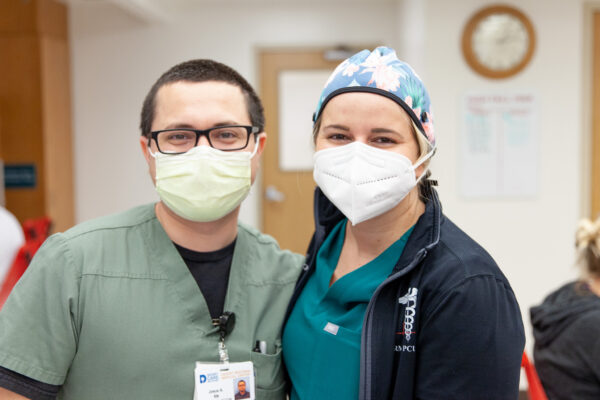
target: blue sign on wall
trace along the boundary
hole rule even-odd
[[[4,172],[5,188],[9,189],[20,188],[35,188],[37,180],[36,177],[36,169],[34,164],[4,164]]]

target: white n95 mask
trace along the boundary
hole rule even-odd
[[[354,142],[349,144],[317,151],[314,155],[314,167],[313,176],[316,183],[326,196],[349,220],[354,225],[382,214],[399,204],[416,185],[415,169],[433,155],[433,150],[413,166],[411,161],[404,155],[372,147],[360,142]]]
[[[198,222],[207,222],[216,220],[226,215],[239,206],[248,194],[251,186],[251,160],[258,148],[257,142],[253,152],[228,152],[215,149],[209,146],[196,146],[184,154],[171,155],[160,153],[149,153],[156,159],[156,189],[162,201],[175,213],[185,219]]]

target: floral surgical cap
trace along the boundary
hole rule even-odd
[[[390,48],[381,46],[372,51],[364,50],[350,57],[338,65],[327,81],[323,90],[313,117],[313,122],[316,122],[328,101],[340,94],[350,92],[369,92],[379,94],[387,97],[398,103],[408,114],[430,143],[435,147],[435,140],[431,102],[427,91],[421,80],[414,70],[407,64],[399,60],[394,50]]]

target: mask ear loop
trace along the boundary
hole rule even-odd
[[[257,153],[257,152],[259,145],[259,140],[256,140],[255,142],[255,146],[253,151],[252,151],[250,155],[250,159],[252,159]],[[256,139],[256,136],[255,137]]]
[[[435,153],[437,149],[437,147],[432,147],[432,149],[424,156],[416,162],[413,166],[413,170],[415,170],[426,161],[430,159]],[[417,183],[425,176],[428,169],[428,167],[426,167],[423,171],[421,175],[417,178],[415,183]]]

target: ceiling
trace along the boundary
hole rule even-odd
[[[87,6],[95,6],[103,4],[115,6],[127,13],[135,17],[148,22],[164,21],[169,19],[173,16],[184,13],[188,10],[203,4],[224,6],[229,5],[249,5],[247,4],[268,5],[270,4],[279,6],[284,5],[302,4],[306,5],[341,4],[345,5],[352,4],[364,4],[364,0],[57,0],[68,5]],[[391,4],[400,2],[402,0],[368,0],[372,4]]]

